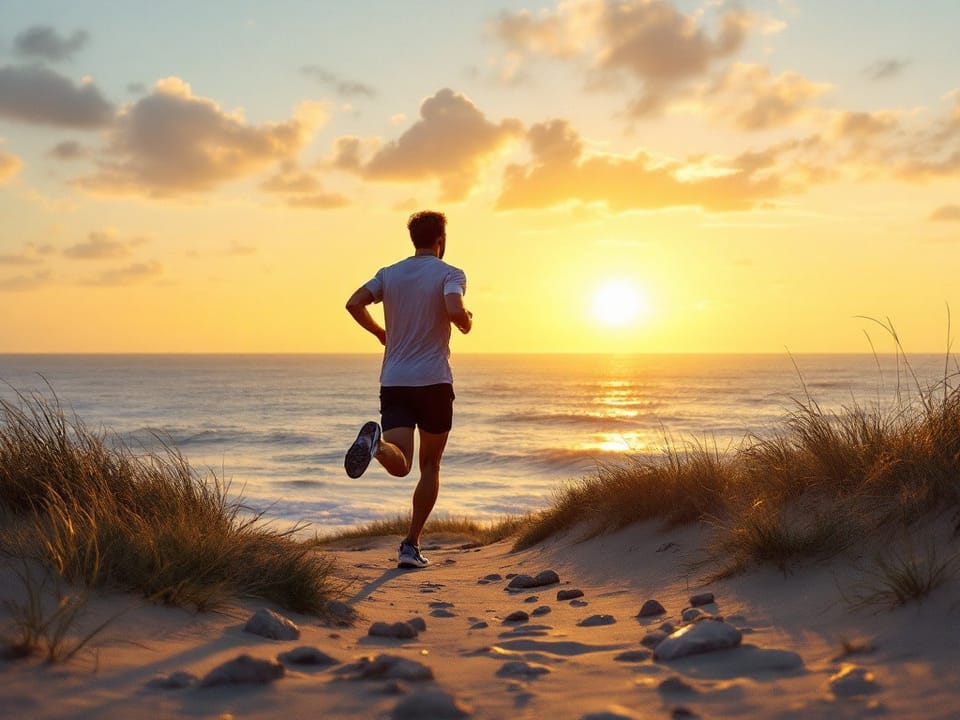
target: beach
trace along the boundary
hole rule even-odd
[[[77,631],[107,617],[117,616],[90,645],[68,663],[49,665],[36,658],[4,662],[2,698],[6,717],[57,718],[447,718],[654,718],[663,717],[839,718],[882,717],[954,718],[960,715],[960,645],[953,630],[960,596],[954,583],[901,608],[855,607],[848,602],[859,579],[858,562],[872,550],[866,546],[826,563],[796,568],[787,574],[767,567],[706,583],[709,567],[701,564],[710,531],[701,525],[666,532],[656,523],[639,523],[615,533],[583,540],[582,527],[523,551],[511,552],[509,540],[478,548],[456,536],[430,537],[425,548],[433,565],[420,571],[397,570],[393,537],[346,541],[334,549],[345,600],[359,615],[350,627],[272,608],[298,625],[298,639],[272,640],[243,630],[249,618],[266,604],[252,600],[236,601],[218,612],[201,614],[144,603],[133,596],[97,593]],[[278,656],[305,645],[328,656],[318,665],[283,663],[282,676],[260,684],[202,686],[203,679],[217,667],[244,654],[276,664]],[[656,634],[689,626],[717,625],[735,629],[736,645],[673,659],[657,658]],[[416,617],[424,629],[407,638],[370,636],[373,625],[403,623]],[[510,590],[514,574],[535,576],[552,569],[559,582]],[[662,603],[664,613],[637,617],[648,599]],[[949,538],[953,526],[943,521],[927,529]],[[691,612],[691,598],[707,593],[715,598]],[[2,584],[5,601],[17,594],[8,576]]]

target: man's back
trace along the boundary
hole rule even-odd
[[[421,386],[453,382],[449,360],[450,322],[445,303],[445,295],[451,293],[464,294],[466,287],[465,274],[459,269],[444,262],[433,255],[414,255],[381,270],[366,285],[376,301],[383,301],[386,332],[386,345],[380,381],[383,386]]]

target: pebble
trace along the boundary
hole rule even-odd
[[[691,655],[735,647],[742,642],[742,634],[738,629],[720,620],[706,619],[696,623],[682,627],[658,644],[654,650],[654,657],[658,660],[671,660]]]
[[[688,608],[682,612],[681,618],[685,622],[691,622],[700,617],[705,615],[700,609],[696,608]]]
[[[428,689],[413,694],[401,700],[393,710],[391,716],[393,720],[453,720],[469,717],[472,713],[472,708],[457,699],[451,694],[445,691],[437,689]]]
[[[525,574],[515,575],[508,584],[507,589],[525,589],[550,585],[559,583],[560,579],[557,573],[552,570],[544,570],[534,577]]]
[[[536,608],[530,614],[537,617],[542,616],[548,614],[552,612],[552,608],[548,606],[544,605]]]
[[[557,592],[556,600],[560,601],[571,600],[584,596],[584,592],[579,589],[564,589]]]
[[[281,653],[276,658],[284,664],[291,664],[321,666],[338,664],[339,661],[315,647],[307,646],[301,646],[289,651]]]
[[[648,650],[633,650],[631,651],[626,651],[615,656],[613,661],[632,663],[644,662],[652,657],[652,652]]]
[[[535,603],[539,601],[539,597],[537,596],[529,596],[523,600],[526,603],[531,603],[529,604]]]
[[[529,614],[522,610],[518,610],[511,613],[504,618],[503,623],[514,623],[527,622],[529,619]]]
[[[283,677],[286,669],[280,663],[269,660],[254,658],[249,655],[244,654],[213,669],[199,682],[200,687],[208,687],[232,684],[266,684]]]
[[[500,581],[504,578],[500,574],[495,573],[486,575],[483,579],[487,580],[489,582],[493,582]]]
[[[713,593],[707,592],[694,595],[689,598],[689,604],[694,607],[696,607],[716,602],[715,601],[715,597]]]
[[[402,639],[409,639],[416,638],[418,634],[417,628],[409,622],[396,622],[391,624],[385,622],[379,621],[372,624],[368,631],[368,636]]]
[[[422,617],[416,616],[407,620],[406,622],[419,632],[423,632],[427,630],[425,621]]]
[[[614,616],[607,614],[596,614],[578,622],[577,626],[588,627],[603,626],[615,624],[616,620]]]
[[[526,679],[532,679],[551,672],[549,668],[543,665],[518,660],[505,663],[501,667],[496,674],[499,677],[504,677]]]
[[[878,692],[880,688],[876,681],[874,673],[863,667],[852,665],[845,665],[839,672],[831,677],[829,682],[831,690],[836,697],[847,697],[870,694]]]
[[[439,609],[450,608],[455,607],[453,603],[442,601],[433,601],[429,603],[429,607],[432,608]]]
[[[244,631],[270,639],[281,640],[295,640],[300,638],[300,629],[293,621],[266,608],[261,608],[248,620],[244,627]]]
[[[398,656],[384,654],[373,658],[366,657],[357,662],[343,668],[338,671],[348,675],[348,679],[355,680],[399,680],[413,682],[433,680],[434,676],[431,668],[419,662]]]
[[[589,602],[580,599],[576,599],[569,602],[570,606],[579,608],[580,607],[585,607],[589,605]]]
[[[695,693],[696,689],[680,676],[672,676],[663,680],[658,686],[658,691],[665,693]]]
[[[648,599],[643,605],[639,611],[637,617],[651,617],[661,615],[666,613],[666,610],[662,604],[658,601],[653,599]]]
[[[448,618],[457,617],[456,613],[446,609],[441,608],[431,611],[430,614],[432,617],[443,618]]]
[[[581,716],[581,720],[640,720],[640,716],[633,713],[629,710],[618,705],[614,705],[604,711],[591,713]]]
[[[668,633],[661,630],[655,630],[647,633],[640,641],[643,646],[650,648],[655,648],[664,640],[668,637]]]
[[[469,630],[475,630],[484,629],[489,627],[489,623],[485,621],[479,621],[470,626]]]

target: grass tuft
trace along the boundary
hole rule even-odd
[[[488,545],[513,536],[528,522],[527,516],[509,516],[490,522],[479,522],[465,517],[432,517],[427,521],[424,530],[427,535],[448,534],[462,536],[480,545]],[[320,546],[344,540],[357,540],[387,536],[404,536],[409,529],[410,515],[375,520],[355,528],[351,528],[324,536],[315,537],[310,544]]]
[[[956,578],[960,555],[954,554],[946,558],[940,556],[932,541],[921,552],[911,548],[904,550],[895,550],[886,555],[876,556],[872,567],[864,571],[864,578],[848,595],[847,600],[850,605],[860,608],[875,607],[894,609],[912,602],[921,602],[935,590]]]

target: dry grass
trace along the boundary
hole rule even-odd
[[[136,455],[120,443],[108,443],[104,435],[87,429],[80,420],[68,418],[56,401],[35,395],[19,398],[19,405],[0,401],[0,509],[17,521],[0,527],[0,540],[6,553],[38,560],[69,582],[82,587],[101,587],[140,593],[151,600],[203,610],[213,608],[232,596],[258,597],[295,611],[321,614],[334,588],[329,560],[293,539],[292,532],[274,532],[229,497],[228,490],[215,476],[202,479],[176,450],[167,446],[162,453]]]
[[[527,516],[512,516],[489,522],[482,522],[460,517],[432,517],[427,521],[424,530],[427,535],[447,534],[461,536],[478,545],[487,545],[514,536],[528,521]],[[318,536],[312,541],[313,545],[320,546],[346,540],[359,540],[387,536],[406,536],[410,522],[410,516],[398,516],[381,519],[353,528],[323,536]]]

